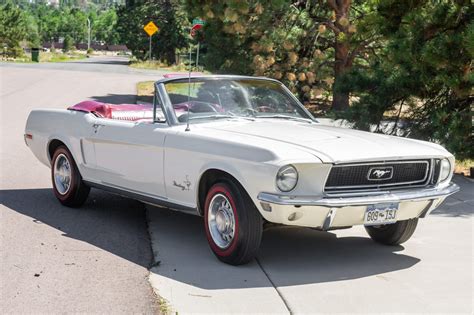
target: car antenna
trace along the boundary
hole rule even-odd
[[[189,125],[190,117],[190,100],[191,82],[192,63],[192,50],[191,45],[190,43],[189,50],[189,65],[188,84],[188,93],[187,112],[187,125],[185,131],[190,131],[190,123]]]

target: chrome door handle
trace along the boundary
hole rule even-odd
[[[97,132],[100,127],[104,127],[106,125],[102,124],[98,124],[96,123],[91,126],[95,129],[94,132],[94,133],[98,133]]]

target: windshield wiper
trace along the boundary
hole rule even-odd
[[[281,119],[292,120],[308,122],[308,123],[315,122],[312,120],[307,118],[297,117],[285,115],[265,115],[263,116],[256,116],[256,118],[270,118]]]

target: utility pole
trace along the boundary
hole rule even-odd
[[[91,22],[89,18],[87,18],[88,28],[88,37],[87,50],[91,49],[90,48],[91,40]]]

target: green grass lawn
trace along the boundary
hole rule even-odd
[[[76,60],[85,59],[87,56],[84,54],[77,53],[73,52],[69,53],[63,53],[53,52],[55,53],[49,52],[40,52],[40,62],[62,62]]]
[[[154,84],[155,81],[141,81],[143,82],[138,82],[136,86],[137,91],[137,95],[138,97],[145,96],[153,96],[154,88],[153,84]]]
[[[137,83],[136,87],[138,99],[142,99],[146,97],[153,97],[154,89],[154,81],[142,81]],[[173,93],[178,94],[187,95],[188,91],[188,87],[187,83],[170,83],[166,85],[169,93]],[[197,93],[197,90],[192,88],[191,91],[191,97],[196,97]]]
[[[130,63],[130,67],[138,69],[158,70],[179,71],[185,71],[187,70],[184,64],[170,66],[164,63],[157,61],[133,61]]]
[[[39,54],[39,62],[65,62],[69,61],[85,59],[87,57],[85,54],[76,52],[63,53],[61,52],[42,52],[42,50]],[[12,59],[3,60],[1,61],[20,63],[32,63],[31,54],[26,54],[22,56]]]
[[[171,65],[171,66],[165,63],[158,61],[155,60],[151,61],[144,61],[134,60],[130,62],[130,67],[138,69],[159,70],[171,71],[176,72],[185,72],[189,71],[189,68],[183,63],[176,65]],[[199,69],[193,68],[193,72],[201,72],[204,74],[210,74],[210,72],[203,70],[201,66],[200,65]]]

